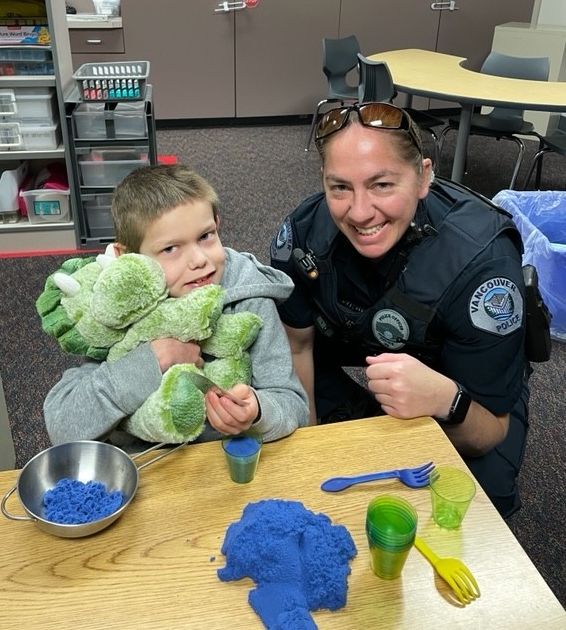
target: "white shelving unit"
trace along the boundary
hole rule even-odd
[[[24,160],[36,162],[48,161],[60,159],[65,161],[71,191],[74,187],[73,172],[69,149],[69,143],[65,116],[64,95],[71,90],[74,84],[68,29],[66,19],[65,3],[60,0],[45,0],[47,15],[47,22],[51,38],[51,47],[55,74],[51,76],[0,76],[0,88],[43,87],[55,87],[62,141],[56,149],[37,151],[0,151],[0,170],[3,163]],[[0,252],[15,251],[33,251],[74,249],[76,245],[76,234],[73,222],[36,224],[24,220],[17,223],[0,224]],[[76,215],[71,194],[71,217]]]

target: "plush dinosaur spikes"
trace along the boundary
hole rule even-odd
[[[256,339],[263,322],[258,316],[248,312],[222,314],[224,291],[219,285],[204,286],[178,298],[168,298],[163,270],[154,260],[139,254],[126,254],[116,258],[106,255],[90,258],[76,258],[65,261],[60,270],[47,278],[44,289],[35,303],[44,331],[56,339],[64,351],[100,361],[116,361],[142,343],[165,337],[201,343],[204,354],[216,358],[206,363],[202,371],[224,388],[229,388],[238,383],[251,383],[251,360],[247,351]],[[206,417],[204,397],[187,376],[187,372],[200,371],[194,364],[174,365],[164,373],[161,385],[134,414],[123,422],[121,428],[146,441],[176,443],[196,439],[203,430]]]

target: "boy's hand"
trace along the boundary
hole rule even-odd
[[[207,393],[205,397],[208,420],[213,428],[222,433],[227,434],[236,435],[249,429],[259,414],[259,404],[253,389],[249,386],[244,384],[238,384],[228,390],[246,403],[245,406],[239,406],[231,401],[227,397],[220,396],[211,390]]]
[[[178,364],[193,363],[200,368],[205,364],[201,356],[201,349],[199,345],[193,342],[182,342],[176,339],[170,338],[164,338],[151,341],[150,345],[157,359],[162,373],[166,371],[173,365]]]

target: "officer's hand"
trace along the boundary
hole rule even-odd
[[[258,419],[260,407],[254,391],[250,386],[243,384],[237,384],[228,391],[233,394],[245,402],[245,406],[239,406],[226,397],[217,394],[211,390],[206,394],[205,399],[207,417],[211,425],[218,431],[225,434],[236,435],[250,428],[254,421]]]
[[[373,393],[386,414],[399,418],[411,418],[428,415],[442,417],[447,416],[453,399],[457,390],[456,384],[449,378],[433,370],[412,356],[405,354],[384,353],[378,356],[365,357],[368,364],[366,371],[369,390]]]
[[[193,342],[182,342],[176,339],[170,338],[165,338],[152,341],[150,345],[158,361],[162,374],[174,364],[194,363],[198,367],[202,367],[204,363],[201,354],[201,350],[199,345]]]

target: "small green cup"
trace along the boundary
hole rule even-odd
[[[371,568],[376,576],[386,579],[394,579],[399,577],[414,541],[418,520],[416,511],[409,502],[401,498],[387,495],[383,495],[372,500],[368,505],[366,520],[366,531],[370,552],[370,558]]]
[[[243,433],[236,436],[225,436],[222,440],[222,447],[226,456],[231,479],[237,483],[248,483],[252,481],[255,475],[259,461],[262,444],[262,436],[255,433]]]
[[[452,529],[459,528],[476,492],[476,487],[474,481],[467,473],[460,469],[446,466],[436,468],[430,476],[430,488],[433,520],[442,528]]]

